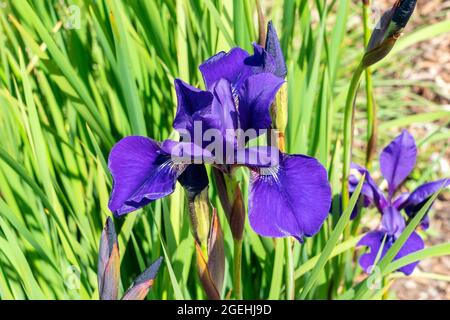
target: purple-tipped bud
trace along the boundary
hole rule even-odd
[[[123,300],[144,300],[153,284],[158,272],[163,259],[161,256],[156,261],[151,264],[144,272],[139,275],[133,283],[131,287],[127,290],[122,299]]]
[[[416,5],[417,0],[397,0],[391,9],[384,13],[373,32],[370,39],[363,61],[363,66],[368,67],[374,64],[384,58],[392,49],[396,41],[399,37],[404,27],[405,27],[413,13]]]
[[[99,298],[102,300],[117,300],[120,277],[120,258],[116,231],[112,219],[108,217],[101,235],[99,250],[98,265],[98,278]]]

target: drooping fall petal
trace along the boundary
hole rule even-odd
[[[326,170],[316,159],[301,155],[291,155],[281,154],[279,166],[267,168],[260,168],[259,173],[252,172],[249,200],[249,218],[250,224],[255,232],[263,236],[274,237],[284,237],[293,236],[300,240],[305,236],[309,237],[318,232],[327,216],[331,202],[331,192]]]
[[[165,197],[173,192],[177,178],[180,173],[177,169],[173,167],[169,156],[162,151],[158,143],[149,138],[137,136],[129,136],[119,141],[112,149],[109,156],[108,166],[112,175],[114,184],[109,203],[109,208],[116,216],[120,216],[129,212],[139,209],[154,200]]]
[[[386,236],[386,232],[380,231],[374,231],[367,234],[358,242],[357,246],[368,246],[370,250],[362,255],[359,260],[359,264],[366,273],[370,273],[385,236],[386,238],[381,254],[380,259],[381,260],[389,249],[394,243],[396,239],[392,236]],[[394,259],[394,261],[424,248],[424,243],[421,237],[415,232],[413,232],[404,244]],[[419,261],[417,261],[400,268],[398,271],[402,272],[406,275],[410,275],[414,270]]]

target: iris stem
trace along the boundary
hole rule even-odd
[[[366,91],[367,117],[367,141],[366,160],[365,164],[367,169],[370,170],[372,166],[372,161],[376,150],[377,138],[377,128],[376,105],[374,100],[373,91],[372,71],[369,66],[365,71],[365,81],[366,79],[365,87]],[[370,18],[370,0],[366,0],[362,2],[363,4],[363,15],[364,37],[364,41],[366,47],[369,43],[371,32],[369,24]]]
[[[235,298],[238,300],[242,300],[241,279],[241,275],[242,253],[242,239],[234,239],[234,259],[233,264],[234,284]]]
[[[349,191],[348,180],[350,169],[351,158],[354,130],[354,119],[355,107],[354,109],[355,100],[361,77],[364,70],[362,63],[360,63],[354,73],[348,90],[344,114],[344,130],[343,153],[342,193],[342,211],[343,213],[348,206],[349,202]],[[341,258],[340,264],[335,285],[335,290],[338,291],[340,283],[345,274],[345,266],[351,258],[347,251]],[[350,228],[348,225],[344,230],[344,242],[350,235]]]
[[[364,70],[364,66],[360,63],[354,73],[351,81],[347,96],[345,108],[344,112],[344,129],[343,152],[343,163],[342,186],[342,208],[343,212],[347,207],[349,202],[349,193],[348,180],[350,169],[352,146],[353,142],[354,128],[354,104],[362,73]]]
[[[286,299],[289,300],[294,300],[295,296],[295,292],[294,271],[293,253],[292,248],[292,242],[290,237],[284,239],[285,243],[285,271]]]

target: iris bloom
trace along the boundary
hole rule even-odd
[[[385,147],[380,156],[380,166],[381,172],[388,184],[388,191],[386,196],[374,181],[366,169],[353,163],[353,168],[361,174],[365,174],[365,180],[361,192],[367,201],[375,206],[382,216],[380,229],[370,232],[359,241],[358,245],[364,245],[370,247],[370,252],[362,255],[359,261],[360,265],[366,272],[370,272],[372,266],[381,247],[384,238],[385,242],[381,252],[382,258],[404,230],[406,225],[405,217],[401,214],[401,210],[405,210],[406,216],[410,218],[414,217],[432,195],[441,187],[450,185],[450,179],[443,179],[421,185],[411,193],[402,193],[395,196],[399,188],[414,168],[416,162],[417,148],[414,139],[406,130],[399,135],[389,145]],[[413,232],[394,259],[397,259],[424,248],[424,242],[417,233]],[[418,261],[398,269],[406,275],[411,274],[418,263]],[[357,179],[353,175],[350,180],[350,191],[355,190]],[[429,223],[428,216],[425,216],[421,222],[421,226],[426,229]]]
[[[146,137],[132,136],[124,138],[112,148],[109,158],[109,166],[114,182],[109,208],[118,217],[142,207],[155,200],[171,194],[174,190],[177,178],[188,191],[198,192],[208,185],[208,181],[204,164],[210,164],[227,174],[239,166],[245,166],[251,170],[251,182],[249,194],[249,218],[252,228],[262,236],[275,237],[293,236],[300,240],[305,236],[311,236],[318,232],[327,215],[331,200],[331,192],[325,168],[314,158],[303,155],[287,155],[272,147],[247,147],[248,139],[228,134],[234,132],[253,130],[258,137],[261,129],[271,128],[270,107],[278,90],[284,82],[286,68],[277,37],[273,30],[268,33],[266,48],[254,44],[253,56],[240,48],[234,48],[228,53],[220,52],[206,61],[199,67],[204,79],[206,90],[200,90],[178,79],[174,80],[178,104],[173,126],[183,138],[181,142],[169,140],[160,143]],[[214,137],[215,145],[233,151],[224,153],[208,147],[205,137],[210,129],[221,134]],[[186,137],[195,137],[189,141]]]

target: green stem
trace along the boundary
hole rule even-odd
[[[290,238],[289,237],[284,239],[285,243],[285,275],[286,295],[286,299],[289,300],[294,300],[295,296],[295,292],[294,287],[295,289],[294,274],[294,263],[293,258],[292,243]]]
[[[342,186],[342,210],[344,210],[348,207],[349,198],[348,179],[350,170],[351,156],[353,140],[354,118],[354,103],[361,76],[364,69],[363,65],[360,63],[353,75],[348,92],[347,97],[344,114],[344,130],[343,153],[343,163]]]
[[[234,283],[234,287],[235,297],[238,301],[243,299],[242,295],[241,284],[241,275],[242,253],[242,239],[234,239],[234,255],[233,268],[234,280],[233,278]]]
[[[365,164],[367,169],[371,169],[372,160],[375,153],[377,140],[377,127],[376,123],[377,119],[376,114],[376,106],[374,102],[373,91],[372,71],[370,67],[365,70],[365,85],[366,93],[367,115],[367,143],[366,160]],[[369,25],[370,15],[370,0],[365,0],[367,1],[363,1],[363,15],[364,37],[364,41],[366,47],[369,43],[371,31]]]

